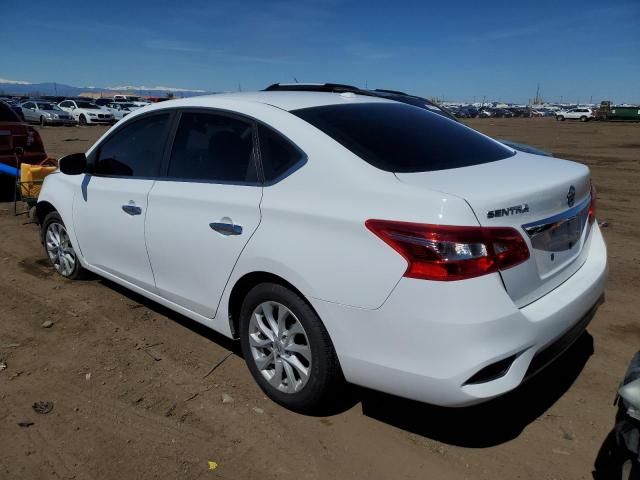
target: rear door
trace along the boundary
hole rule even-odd
[[[91,153],[90,160],[93,173],[84,177],[80,189],[74,197],[73,215],[74,225],[81,252],[89,264],[152,292],[155,284],[145,245],[145,219],[147,215],[147,201],[149,192],[160,172],[170,122],[171,114],[166,111],[145,116],[125,124],[108,137]]]
[[[153,269],[158,293],[169,300],[204,316],[213,317],[227,281],[239,255],[260,222],[260,206],[262,186],[258,179],[255,149],[255,128],[252,121],[212,110],[185,110],[180,114],[173,144],[166,162],[166,177],[155,182],[149,194],[149,208],[146,221],[146,238],[148,251]]]
[[[32,122],[40,119],[36,117],[35,104],[32,102],[28,102],[24,104],[23,104],[21,108],[26,122]]]

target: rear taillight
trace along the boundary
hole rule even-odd
[[[37,130],[31,127],[28,127],[27,134],[26,149],[30,151],[43,152],[44,148],[42,140]]]
[[[590,202],[588,214],[588,219],[590,224],[593,224],[595,220],[596,216],[596,214],[597,192],[592,182],[590,188],[590,193],[591,197]]]
[[[465,227],[422,224],[381,220],[366,220],[365,226],[407,260],[408,266],[404,276],[419,279],[446,281],[467,279],[510,268],[529,259],[529,250],[522,236],[514,228],[500,227]]]

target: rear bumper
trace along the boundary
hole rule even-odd
[[[594,224],[588,244],[589,252],[587,260],[577,272],[557,288],[525,307],[518,309],[505,291],[498,274],[457,282],[433,282],[403,278],[383,306],[376,310],[359,309],[317,300],[312,302],[326,325],[339,357],[346,379],[352,383],[412,399],[445,406],[463,406],[481,402],[505,393],[517,387],[526,378],[543,368],[577,339],[594,313],[603,295],[607,274],[606,247],[599,228]],[[481,383],[466,383],[480,371],[511,356],[507,371]]]

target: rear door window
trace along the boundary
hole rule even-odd
[[[284,176],[304,160],[304,155],[298,148],[280,134],[263,125],[259,125],[258,129],[260,148],[260,157],[263,170],[264,178],[266,182],[273,182]]]
[[[459,123],[421,108],[394,102],[384,103],[363,103],[305,108],[291,112],[316,127],[368,163],[384,171],[403,173],[433,171],[478,165],[511,157],[516,153],[506,147]]]
[[[193,112],[184,112],[181,116],[179,125],[174,141],[167,173],[167,178],[221,183],[257,184],[258,180],[254,154],[254,140],[252,123],[222,114]]]
[[[99,148],[95,162],[94,173],[98,175],[134,177],[157,177],[160,172],[169,117],[169,113],[163,113],[149,116],[126,124],[107,139]]]

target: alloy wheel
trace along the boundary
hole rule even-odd
[[[45,239],[47,254],[55,269],[62,275],[66,277],[71,276],[75,269],[77,260],[76,254],[71,244],[66,228],[61,223],[53,222],[47,228]]]
[[[272,387],[284,393],[296,393],[303,389],[307,383],[311,372],[312,356],[309,339],[301,323],[292,311],[283,305],[273,301],[267,301],[258,305],[252,313],[249,325],[249,345],[253,361],[260,372]]]

